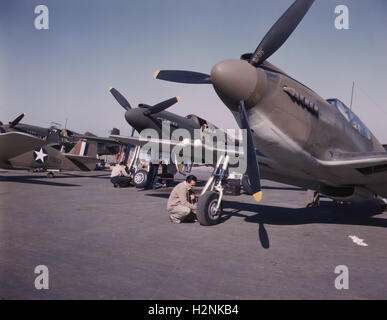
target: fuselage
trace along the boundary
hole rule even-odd
[[[249,65],[247,61],[239,60],[222,61],[213,68],[211,76],[215,90],[221,99],[233,114],[237,122],[240,123],[240,114],[238,108],[238,101],[244,99],[255,145],[261,154],[270,159],[271,166],[260,166],[264,176],[278,180],[288,183],[292,180],[305,187],[317,189],[319,184],[333,185],[346,185],[345,177],[340,177],[340,172],[328,172],[322,169],[318,160],[335,160],[335,153],[356,152],[376,152],[385,150],[378,140],[364,126],[361,122],[356,124],[347,119],[333,102],[329,103],[312,90],[267,62],[257,68]],[[362,130],[356,125],[362,125]]]
[[[89,170],[88,166],[92,167],[92,164],[96,162],[92,159],[83,158],[82,161],[71,160],[64,155],[64,152],[68,152],[75,144],[79,139],[73,131],[65,130],[60,133],[56,130],[46,128],[27,124],[20,123],[14,126],[8,125],[0,125],[0,167],[6,169],[36,169],[40,168],[45,169],[76,170]],[[37,157],[41,154],[42,158]]]

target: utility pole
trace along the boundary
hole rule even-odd
[[[350,106],[350,110],[352,110],[353,98],[354,94],[354,90],[355,82],[353,82],[352,85],[351,101]]]

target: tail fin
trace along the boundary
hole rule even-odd
[[[97,143],[89,143],[81,139],[77,143],[69,153],[64,155],[73,162],[80,170],[84,171],[88,171],[95,170],[96,164],[100,161],[97,157]]]
[[[75,146],[71,149],[70,154],[78,155],[79,156],[96,157],[97,155],[97,144],[95,143],[90,143],[85,140],[81,139],[80,139]]]

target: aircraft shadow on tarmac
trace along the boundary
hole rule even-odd
[[[347,207],[339,206],[334,206],[332,202],[326,201],[321,201],[321,206],[317,208],[293,208],[245,203],[233,201],[224,201],[223,206],[226,214],[230,214],[234,216],[245,218],[245,222],[260,223],[276,225],[299,225],[315,223],[341,224],[383,227],[387,228],[387,219],[373,217],[373,216],[384,213],[380,206],[357,204],[353,204]],[[251,216],[240,213],[242,211],[246,211],[255,213],[257,214]]]
[[[244,203],[232,201],[223,201],[224,214],[232,216],[245,218],[245,222],[255,223],[259,225],[258,233],[262,247],[266,249],[270,247],[268,234],[264,226],[265,224],[274,225],[290,225],[319,224],[341,224],[350,225],[369,226],[387,228],[387,219],[374,217],[375,215],[382,214],[383,210],[380,206],[359,204],[350,205],[349,207],[335,206],[330,201],[322,201],[320,208],[292,208]],[[255,213],[255,215],[251,215],[240,213],[244,211]]]
[[[102,173],[98,175],[82,175],[78,174],[68,173],[61,172],[59,176],[58,174],[58,178],[87,178],[104,179],[109,179],[110,181],[110,172],[106,173]]]
[[[13,182],[30,184],[43,185],[53,186],[64,187],[77,187],[81,186],[81,185],[49,181],[49,178],[40,175],[38,176],[24,175],[26,176],[0,176],[0,182]]]
[[[374,217],[376,215],[382,214],[383,210],[380,206],[364,204],[353,204],[347,207],[339,206],[334,206],[332,201],[320,201],[321,206],[317,208],[290,208],[275,206],[263,205],[223,200],[223,215],[219,223],[223,223],[233,216],[244,218],[246,222],[255,223],[259,225],[258,234],[261,245],[264,249],[268,249],[270,245],[269,237],[264,224],[275,225],[280,225],[284,226],[289,225],[322,224],[337,224],[350,225],[369,226],[387,228],[387,219]],[[145,194],[148,196],[168,199],[170,191],[167,193],[159,193]],[[245,214],[241,212],[250,212],[255,214],[253,215]]]
[[[61,179],[76,178],[82,178],[105,179],[110,179],[110,175],[108,173],[104,173],[97,175],[84,175],[62,172],[58,174],[53,178],[49,178],[44,174],[39,174],[33,173],[29,175],[2,176],[0,176],[0,181],[8,182],[12,182],[32,184],[36,184],[52,186],[65,187],[78,187],[82,185],[77,184],[63,183],[56,181]]]
[[[161,198],[168,199],[170,194],[171,193],[155,193],[153,194],[144,194],[147,196]]]

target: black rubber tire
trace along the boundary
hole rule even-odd
[[[215,215],[211,208],[215,208],[213,207],[216,206],[219,196],[220,195],[216,192],[212,191],[211,192],[207,192],[203,195],[199,197],[197,205],[197,210],[196,214],[197,218],[201,225],[207,226],[214,225],[218,224],[220,220],[220,215],[219,213]],[[220,206],[220,210],[222,210],[222,206]]]
[[[54,178],[54,173],[52,172],[48,172],[47,174],[47,178]]]
[[[145,188],[147,184],[148,178],[148,172],[144,170],[139,170],[134,174],[133,179],[133,183],[136,188]]]
[[[247,175],[243,175],[242,180],[242,187],[244,192],[249,195],[253,195],[253,192],[250,184],[249,179]]]

